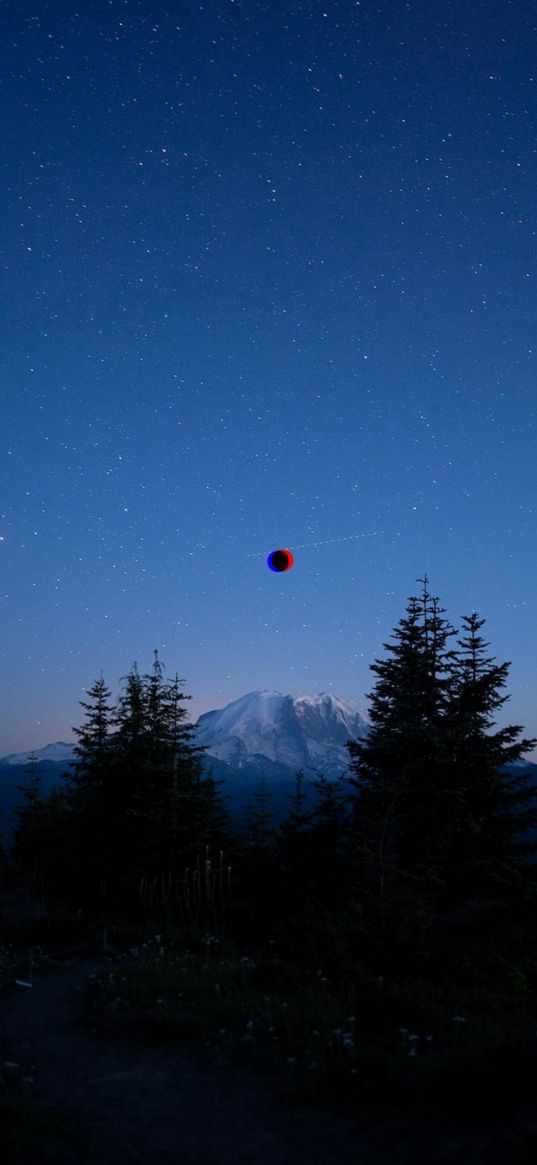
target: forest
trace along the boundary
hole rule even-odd
[[[77,735],[76,762],[59,789],[43,799],[36,765],[31,758],[12,851],[4,860],[3,885],[26,884],[54,915],[122,955],[124,984],[118,1005],[116,984],[104,980],[87,992],[92,1024],[114,1032],[144,1023],[154,1033],[180,1039],[192,1034],[285,1080],[288,1092],[304,1101],[350,1107],[418,1104],[445,1111],[479,1105],[479,1080],[490,1106],[529,1101],[537,1048],[537,791],[518,762],[537,744],[516,725],[496,729],[495,715],[509,697],[504,694],[510,663],[496,664],[481,633],[485,621],[474,612],[463,618],[463,633],[454,630],[425,578],[385,647],[385,657],[370,664],[375,681],[368,696],[371,731],[362,741],[348,741],[349,767],[336,782],[318,774],[313,807],[305,807],[304,774],[297,771],[286,820],[275,826],[270,811],[270,790],[262,780],[240,831],[231,829],[222,788],[204,769],[204,750],[195,745],[181,680],[166,681],[157,651],[147,675],[132,667],[115,702],[102,674],[89,689]]]

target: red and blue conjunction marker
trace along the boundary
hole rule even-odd
[[[270,569],[276,572],[282,572],[287,571],[293,566],[294,560],[293,556],[289,550],[285,549],[279,549],[272,552],[269,555],[267,559],[267,563]]]

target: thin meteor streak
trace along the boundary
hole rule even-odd
[[[371,532],[355,534],[338,538],[321,540],[307,544],[302,544],[298,546],[293,546],[294,550],[318,547],[330,544],[342,542],[354,539],[383,535],[383,531],[374,531]],[[260,557],[267,553],[265,551],[248,554],[246,557]],[[291,548],[291,543],[288,547]]]

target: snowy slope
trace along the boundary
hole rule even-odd
[[[359,706],[327,693],[311,696],[296,697],[269,690],[253,691],[221,709],[202,714],[197,721],[196,743],[208,746],[207,757],[212,756],[240,770],[255,761],[260,767],[266,761],[293,771],[319,769],[327,776],[336,776],[348,765],[349,757],[345,741],[363,737],[369,728],[366,716]]]
[[[35,750],[35,755],[40,762],[45,761],[49,761],[55,764],[62,764],[67,763],[75,758],[74,750],[75,746],[75,742],[69,743],[59,741],[47,745],[40,749]],[[10,754],[0,759],[1,765],[26,765],[31,751],[15,754]]]
[[[367,719],[358,705],[328,693],[296,697],[269,690],[258,690],[249,693],[219,709],[202,714],[196,723],[196,743],[208,746],[207,757],[214,757],[240,770],[251,763],[260,765],[268,761],[271,769],[273,765],[295,771],[299,767],[321,767],[328,776],[346,766],[348,759],[345,740],[362,737],[367,730]],[[66,765],[75,758],[74,744],[59,741],[34,751],[40,762]],[[0,759],[0,766],[27,766],[29,752],[8,755]]]

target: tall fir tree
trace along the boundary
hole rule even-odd
[[[168,685],[166,693],[166,710],[171,767],[171,783],[169,787],[167,812],[170,826],[170,843],[174,867],[190,862],[197,847],[208,845],[219,849],[226,844],[228,836],[228,818],[220,791],[221,783],[205,772],[203,762],[207,747],[195,743],[196,727],[187,721],[187,711],[182,705],[182,701],[192,699],[179,689],[182,683],[176,674],[175,681]]]
[[[341,779],[329,780],[321,772],[313,783],[316,797],[316,802],[310,815],[307,835],[309,854],[310,883],[315,887],[316,896],[321,899],[325,905],[342,894],[345,879],[343,875],[347,850],[349,820],[348,793]]]
[[[153,735],[149,727],[146,686],[135,662],[127,675],[122,678],[124,688],[118,699],[114,716],[115,787],[120,791],[123,821],[119,844],[118,864],[122,867],[118,873],[118,884],[130,894],[141,876],[152,874],[152,852],[155,842],[155,820],[153,755],[155,744],[155,722],[153,718]]]
[[[70,899],[75,889],[69,864],[69,823],[65,792],[61,787],[53,790],[43,799],[37,756],[33,752],[29,757],[27,769],[28,784],[20,787],[25,802],[14,810],[15,826],[12,854],[12,859],[17,872],[29,878],[33,888],[40,896],[43,905],[48,895],[66,901]]]
[[[419,910],[434,911],[451,902],[522,886],[528,869],[522,864],[529,845],[520,840],[520,831],[536,824],[535,795],[525,776],[505,772],[504,767],[537,743],[529,739],[514,743],[521,726],[511,726],[489,736],[493,712],[506,701],[499,694],[510,664],[498,666],[483,655],[487,646],[478,635],[482,623],[475,614],[464,619],[469,636],[459,641],[462,652],[446,648],[447,638],[456,633],[442,618],[437,599],[431,600],[425,578],[422,597],[411,599],[407,619],[401,620],[397,646],[385,645],[395,658],[370,665],[380,678],[374,693],[370,693],[372,730],[364,741],[348,742],[352,776],[347,779],[354,790],[354,854],[357,873],[385,923],[404,903]]]
[[[383,912],[394,889],[397,897],[406,890],[413,896],[419,885],[426,897],[438,882],[439,874],[435,844],[435,827],[444,810],[439,800],[438,773],[446,751],[442,727],[456,661],[456,653],[445,645],[456,632],[444,618],[436,598],[430,597],[426,575],[421,596],[410,597],[406,616],[395,631],[396,644],[384,644],[393,658],[375,661],[369,668],[379,677],[375,690],[369,694],[372,729],[364,740],[346,742],[351,758],[349,784],[355,791],[353,798],[354,838],[354,865],[371,897]]]
[[[114,866],[114,856],[121,830],[120,818],[123,807],[123,791],[117,788],[113,737],[111,733],[114,711],[109,690],[101,673],[100,677],[87,692],[88,700],[79,702],[85,713],[85,721],[81,728],[72,726],[79,743],[75,747],[75,759],[71,771],[64,773],[65,789],[65,803],[69,821],[69,833],[65,841],[67,864],[70,878],[79,885],[82,899],[103,896]]]
[[[183,693],[178,675],[171,684],[164,681],[164,669],[156,650],[152,673],[140,679],[135,665],[128,678],[126,691],[119,703],[117,715],[119,755],[128,780],[127,814],[131,816],[131,827],[137,856],[136,871],[150,877],[169,872],[182,872],[186,866],[192,865],[196,852],[207,844],[221,849],[227,835],[227,818],[217,782],[204,774],[202,760],[207,747],[195,744],[195,726],[187,722],[187,711],[182,702],[193,698]]]
[[[458,666],[445,722],[450,763],[447,770],[446,793],[451,796],[449,822],[442,841],[447,900],[458,901],[481,895],[520,892],[528,881],[528,859],[535,858],[537,847],[535,841],[524,840],[521,834],[537,826],[537,791],[531,784],[527,774],[519,774],[506,768],[537,744],[535,739],[515,740],[522,730],[521,725],[511,725],[491,733],[495,714],[511,697],[499,694],[506,684],[510,663],[496,664],[494,657],[485,656],[489,644],[478,634],[486,621],[475,612],[462,618],[467,635],[459,640]]]
[[[74,751],[76,759],[72,766],[72,774],[64,774],[70,791],[78,793],[77,806],[79,811],[84,801],[84,794],[89,798],[100,790],[107,778],[108,767],[114,743],[111,734],[113,707],[110,703],[111,693],[102,675],[87,692],[91,702],[79,701],[80,705],[85,711],[86,723],[80,728],[76,727],[72,729],[79,739]]]
[[[295,783],[293,793],[289,796],[290,809],[288,814],[277,831],[278,847],[283,868],[295,881],[297,875],[303,870],[305,851],[305,841],[308,827],[312,816],[306,809],[307,798],[304,789],[304,772],[300,770],[295,773]]]
[[[139,745],[141,768],[143,775],[143,799],[146,830],[146,852],[150,864],[158,859],[165,864],[169,853],[170,817],[173,784],[174,752],[168,712],[167,690],[164,680],[164,668],[155,649],[152,672],[145,675],[142,682],[145,713],[143,744]]]
[[[23,803],[13,809],[14,831],[12,850],[12,858],[18,871],[29,875],[34,883],[39,880],[43,867],[44,806],[41,794],[41,779],[39,771],[39,759],[33,751],[28,758],[25,773],[28,779],[26,784],[17,786],[23,797]]]
[[[268,788],[266,775],[263,773],[258,780],[258,786],[253,795],[253,801],[247,806],[244,816],[244,830],[246,846],[250,853],[264,862],[273,856],[276,834],[274,827],[274,816],[270,806],[270,792]]]

